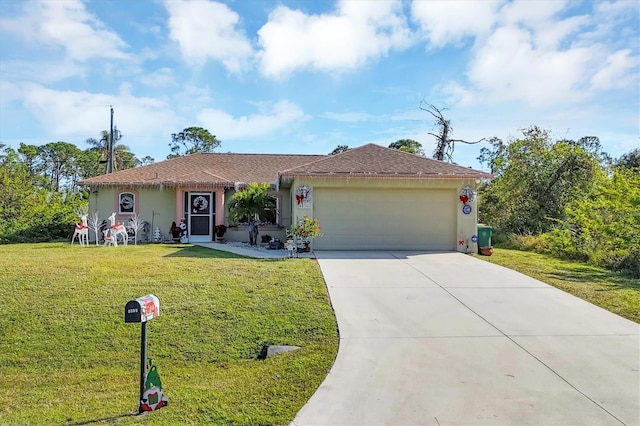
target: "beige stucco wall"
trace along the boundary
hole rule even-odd
[[[92,191],[89,200],[89,211],[90,215],[97,211],[100,220],[105,219],[114,212],[116,212],[116,220],[122,222],[128,221],[132,215],[128,215],[118,214],[118,197],[121,192],[130,192],[134,194],[136,198],[135,203],[135,208],[139,218],[152,224],[151,235],[155,227],[159,227],[162,233],[166,235],[170,228],[171,224],[176,218],[175,201],[176,193],[173,189],[141,188],[124,188],[100,187]]]
[[[374,178],[361,179],[341,177],[341,178],[328,177],[324,178],[296,178],[291,183],[290,197],[292,208],[292,219],[297,220],[306,215],[314,217],[314,206],[313,197],[309,209],[303,209],[299,208],[295,199],[295,189],[305,184],[315,190],[320,189],[341,188],[383,189],[424,190],[426,195],[431,190],[442,190],[447,191],[453,199],[452,204],[447,205],[447,211],[451,211],[450,205],[453,205],[450,219],[453,223],[455,243],[455,250],[462,252],[473,252],[477,250],[476,244],[472,242],[472,236],[477,235],[477,198],[472,202],[468,203],[471,208],[471,214],[465,214],[462,210],[463,204],[458,198],[459,191],[466,186],[476,189],[476,182],[472,179],[424,179]],[[392,216],[395,210],[402,209],[406,206],[397,205],[393,206],[384,206]],[[429,225],[437,227],[439,223],[433,223]]]

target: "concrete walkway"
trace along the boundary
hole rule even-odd
[[[340,343],[338,356],[327,378],[293,421],[296,426],[321,425],[640,425],[640,326],[545,284],[510,270],[458,253],[413,254],[400,252],[316,252],[338,320]]]

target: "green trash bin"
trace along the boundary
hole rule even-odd
[[[478,249],[478,253],[480,253],[480,247],[489,247],[492,245],[491,243],[492,227],[484,225],[478,225],[477,229],[478,235],[478,239],[477,243]]]

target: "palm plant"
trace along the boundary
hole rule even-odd
[[[276,200],[269,194],[270,184],[251,183],[245,189],[237,192],[230,198],[229,213],[229,223],[233,225],[246,221],[251,222],[267,215],[273,215],[276,209]]]
[[[113,148],[114,152],[114,159],[113,170],[123,170],[129,168],[135,167],[135,155],[131,153],[129,147],[123,144],[119,144],[118,142],[121,138],[121,134],[115,127],[114,132],[114,138],[116,143]],[[106,163],[109,156],[109,149],[111,136],[109,131],[104,130],[100,132],[100,139],[90,138],[86,140],[86,143],[92,146],[91,151],[95,151],[100,153],[101,163]]]

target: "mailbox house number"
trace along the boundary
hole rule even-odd
[[[125,322],[145,322],[157,317],[160,315],[160,304],[158,298],[153,295],[148,295],[128,302],[125,307]]]

